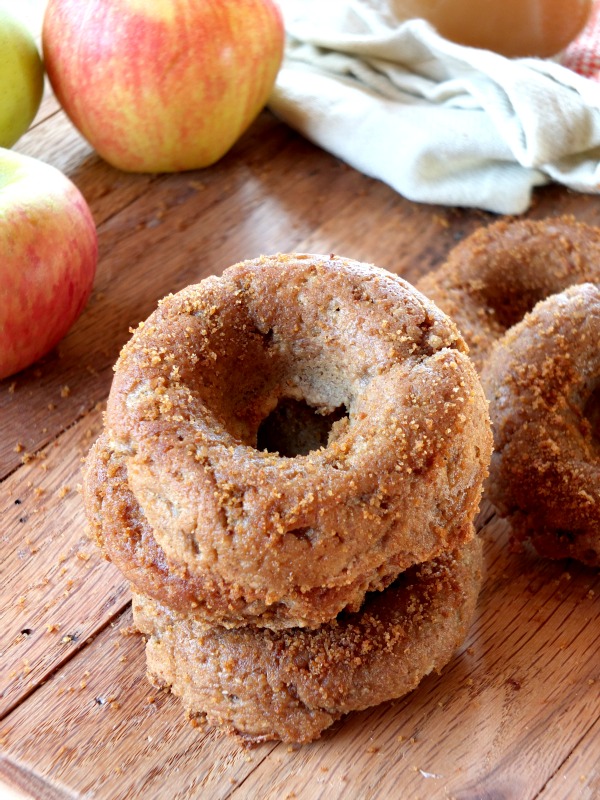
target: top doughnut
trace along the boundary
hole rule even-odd
[[[150,318],[139,326],[117,362],[107,409],[105,439],[114,457],[125,466],[129,487],[172,574],[193,576],[196,586],[211,585],[210,597],[197,595],[191,605],[201,618],[230,626],[250,624],[272,627],[317,626],[343,609],[358,609],[367,591],[383,588],[409,565],[427,560],[469,539],[492,447],[486,400],[455,325],[408,283],[382,269],[333,256],[281,255],[241,263],[163,300]],[[106,536],[102,543],[109,556],[112,548]]]
[[[469,346],[471,356],[478,370],[482,369],[492,345],[540,301],[573,285],[600,281],[600,229],[577,222],[569,216],[543,220],[500,221],[476,231],[455,247],[442,267],[424,276],[416,286],[454,320]]]

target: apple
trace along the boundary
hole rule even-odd
[[[97,263],[97,235],[92,215],[82,195],[72,182],[57,169],[40,161],[13,151],[0,148],[0,379],[9,376],[36,361],[58,343],[82,311],[91,291]]]
[[[6,8],[0,6],[0,147],[11,147],[28,128],[39,107],[43,90],[44,70],[40,56],[34,40],[28,29],[10,14]]]
[[[281,13],[274,0],[84,0],[49,0],[43,23],[42,42],[46,70],[56,96],[74,125],[105,160],[122,170],[140,172],[172,172],[208,166],[223,156],[253,121],[269,98],[283,55],[284,31]]]

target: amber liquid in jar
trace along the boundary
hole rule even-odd
[[[399,18],[422,17],[430,21],[442,36],[460,44],[489,49],[510,57],[523,56],[549,57],[557,53],[573,40],[585,25],[591,10],[592,0],[391,0]]]

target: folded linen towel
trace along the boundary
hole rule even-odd
[[[485,50],[461,46],[443,39],[425,20],[398,20],[386,0],[280,0],[288,35],[286,54],[270,104],[274,113],[311,140],[368,175],[383,180],[409,199],[424,202],[473,207],[505,214],[520,214],[529,207],[533,188],[553,180],[582,192],[600,192],[600,86],[552,60],[507,58]]]

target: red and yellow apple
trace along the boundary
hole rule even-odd
[[[28,128],[39,107],[43,91],[44,69],[34,40],[29,30],[4,7],[0,6],[0,147],[10,148]]]
[[[209,166],[225,154],[252,122],[268,100],[282,59],[284,35],[281,13],[274,0],[84,0],[49,0],[44,19],[42,39],[45,66],[56,96],[74,125],[105,160],[122,170],[156,172],[177,171]]]
[[[97,235],[92,215],[81,193],[67,177],[50,165],[10,150],[0,148],[0,379],[9,376],[31,364],[52,349],[66,333],[83,309],[91,291],[97,264]]]

